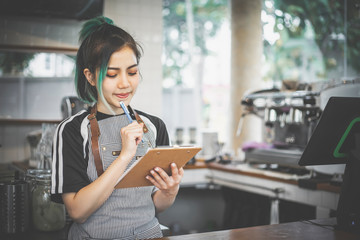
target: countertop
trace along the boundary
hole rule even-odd
[[[159,238],[165,240],[206,240],[210,239],[233,240],[237,239],[246,240],[273,240],[286,239],[297,240],[301,239],[332,240],[351,240],[360,239],[360,233],[353,233],[337,229],[336,228],[336,218],[330,218],[328,219],[322,219],[302,221],[288,223],[269,225],[260,226],[227,230],[210,232],[193,234],[174,236]]]
[[[262,239],[267,240],[290,239],[294,240],[301,239],[332,240],[351,240],[360,239],[360,234],[337,229],[336,222],[336,218],[330,218],[324,219],[309,220],[271,225],[267,225],[252,227],[200,233],[175,236],[169,236],[158,239],[165,240],[198,240],[205,239],[203,240],[214,239],[231,240],[240,239],[245,240],[249,239],[254,240]],[[21,240],[25,239],[48,240],[63,240],[67,239],[67,232],[70,225],[67,225],[63,230],[51,232],[41,232],[33,230],[24,233],[10,234],[0,234],[0,238],[4,240]]]

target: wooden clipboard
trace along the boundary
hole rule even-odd
[[[170,176],[171,172],[170,163],[176,163],[177,167],[180,168],[182,167],[196,155],[201,149],[200,147],[171,147],[161,148],[157,148],[151,149],[141,158],[137,161],[123,174],[115,188],[126,188],[146,186],[151,186],[153,185],[150,181],[145,178],[147,175],[151,175],[149,171],[155,168],[155,167],[159,167],[166,171]]]

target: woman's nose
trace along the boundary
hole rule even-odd
[[[131,85],[130,84],[129,80],[127,76],[121,75],[118,80],[118,87],[121,88],[127,88]]]

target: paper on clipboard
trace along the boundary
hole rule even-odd
[[[177,167],[180,168],[182,167],[196,155],[201,149],[200,147],[167,147],[165,148],[158,148],[150,149],[142,158],[137,161],[123,174],[115,188],[125,188],[147,186],[152,186],[153,184],[148,180],[145,177],[150,174],[150,170],[154,169],[155,167],[159,167],[163,169],[170,175],[171,174],[170,163],[176,163]]]

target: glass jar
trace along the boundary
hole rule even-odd
[[[36,176],[35,185],[32,192],[32,222],[35,229],[42,231],[53,231],[62,229],[65,225],[65,208],[63,204],[52,202],[50,198],[51,178],[51,174],[44,174]]]
[[[30,217],[29,219],[32,219],[32,193],[36,184],[36,177],[40,175],[47,174],[51,174],[51,170],[47,169],[28,169],[25,176],[25,180],[28,184],[29,203],[30,209],[29,211]],[[30,224],[32,224],[31,222]]]
[[[49,169],[28,169],[26,173],[25,180],[29,183],[30,193],[32,192],[35,186],[36,180],[36,176],[37,176],[45,174],[51,174],[51,170]]]

